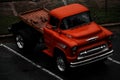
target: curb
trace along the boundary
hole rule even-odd
[[[0,35],[0,38],[11,37],[14,35],[12,34],[8,34],[4,35]]]
[[[120,25],[120,22],[116,23],[111,23],[105,24],[101,24],[101,26],[108,27],[109,26],[110,27]],[[0,35],[0,38],[11,37],[14,35],[12,34],[8,34],[4,35]]]
[[[114,23],[102,24],[100,25],[106,27],[110,26],[114,26],[117,25],[115,26],[120,25],[120,22],[116,23]]]

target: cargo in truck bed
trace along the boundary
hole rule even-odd
[[[27,12],[25,12],[19,15],[20,18],[26,23],[31,26],[35,28],[39,31],[43,32],[42,28],[43,30],[43,28],[46,24],[48,20],[49,15],[47,10],[45,9],[36,9],[38,10],[34,10]]]

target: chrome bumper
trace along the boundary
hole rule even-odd
[[[111,55],[112,55],[112,54],[114,50],[108,50],[107,52],[103,52],[103,51],[96,53],[93,54],[98,54],[98,53],[101,55],[93,56],[95,57],[85,58],[87,59],[82,58],[80,59],[79,57],[79,60],[75,62],[71,62],[70,65],[70,67],[75,67],[84,65],[98,61],[108,57]],[[102,54],[99,53],[104,53]]]

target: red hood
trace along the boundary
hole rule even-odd
[[[101,30],[98,25],[94,22],[90,22],[92,23],[81,26],[71,29],[63,31],[64,34],[67,35],[72,36],[70,37],[77,39],[82,38],[86,38],[89,37],[87,38],[92,37],[97,34],[101,32]]]

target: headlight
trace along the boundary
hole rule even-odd
[[[72,49],[72,51],[76,51],[77,50],[77,46],[74,46]]]

